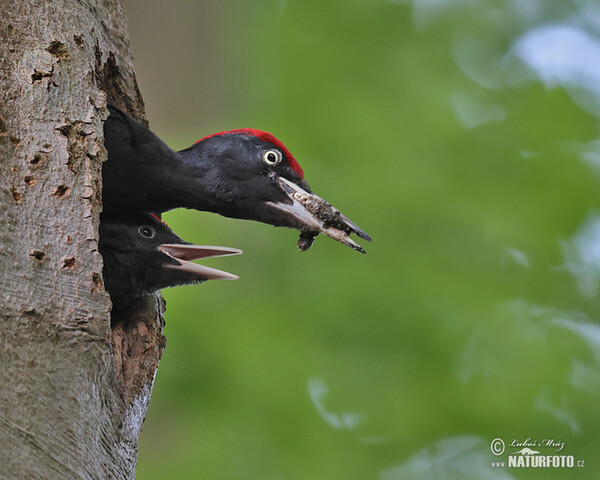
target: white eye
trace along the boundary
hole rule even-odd
[[[147,226],[143,226],[138,229],[138,231],[143,237],[151,239],[155,236],[155,230],[151,227]]]
[[[281,161],[282,157],[281,151],[273,149],[271,149],[263,152],[262,156],[263,160],[266,164],[271,166],[275,165]]]

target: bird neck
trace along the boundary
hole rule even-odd
[[[189,148],[175,153],[179,163],[174,169],[173,175],[170,176],[171,186],[176,193],[174,197],[175,206],[217,213],[221,213],[220,200],[218,194],[218,179],[215,173],[214,159],[210,159],[203,151],[201,144],[197,144]]]

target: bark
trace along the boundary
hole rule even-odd
[[[102,126],[107,98],[143,121],[143,105],[135,80],[124,12],[120,0],[0,0],[0,197],[0,479],[134,478],[137,455],[137,441],[145,415],[155,373],[164,345],[161,296],[153,296],[136,303],[111,322],[109,297],[103,288],[102,259],[97,249],[99,215],[101,208],[101,164],[107,158],[103,143]]]

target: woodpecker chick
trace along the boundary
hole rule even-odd
[[[131,299],[145,296],[163,288],[202,282],[212,279],[238,279],[236,275],[191,262],[195,259],[242,254],[241,250],[225,247],[193,245],[181,239],[163,222],[156,216],[149,214],[142,214],[122,216],[101,215],[99,248],[104,260],[104,268],[103,272],[105,287],[114,301],[123,298]]]

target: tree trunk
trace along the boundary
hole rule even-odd
[[[137,455],[137,440],[145,416],[155,373],[164,345],[161,296],[148,297],[135,304],[111,325],[109,296],[103,289],[101,256],[98,252],[98,226],[101,207],[101,166],[107,155],[102,142],[107,99],[140,119],[144,108],[135,80],[124,12],[120,0],[0,0],[2,7],[0,27],[0,479],[134,478]]]

